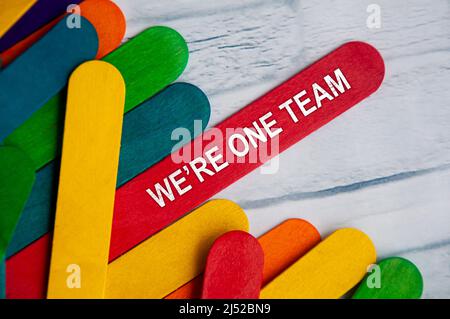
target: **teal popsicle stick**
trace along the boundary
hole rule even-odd
[[[36,43],[21,55],[5,69],[0,72],[0,141],[18,127],[65,86],[71,72],[82,62],[95,58],[98,47],[98,37],[94,26],[86,19],[81,16],[81,28],[68,28],[64,19],[62,20]]]

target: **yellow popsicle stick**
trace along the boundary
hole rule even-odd
[[[31,6],[35,4],[36,0],[0,0],[0,37],[4,35],[22,16]]]
[[[69,82],[60,175],[48,292],[48,298],[103,298],[106,280],[113,211],[125,96],[125,86],[122,76],[116,68],[108,63],[99,61],[91,61],[83,64],[76,69],[71,76]]]
[[[369,265],[375,263],[376,259],[376,253],[375,248],[369,237],[361,231],[350,228],[338,230],[325,239],[309,252],[272,281],[261,291],[261,298],[267,299],[304,298],[324,298],[329,299],[341,297],[357,284],[364,276]]]
[[[244,211],[236,204],[227,200],[213,200],[200,207],[170,226],[145,241],[110,264],[108,268],[106,298],[162,298],[200,274],[203,270],[209,249],[215,239],[226,232],[233,230],[239,230],[248,231],[249,223]]]

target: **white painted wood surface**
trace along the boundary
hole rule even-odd
[[[281,155],[279,172],[274,175],[264,175],[258,170],[216,196],[234,200],[243,206],[250,218],[252,233],[258,236],[288,217],[305,218],[315,224],[324,236],[337,228],[352,226],[360,228],[373,238],[380,257],[399,255],[409,258],[419,265],[425,280],[424,298],[450,298],[450,0],[425,1],[421,0],[287,0],[283,1],[243,0],[202,1],[196,0],[149,1],[145,0],[115,0],[126,14],[128,25],[127,38],[152,25],[165,25],[175,28],[187,39],[191,53],[188,68],[180,79],[198,85],[208,94],[212,104],[211,126],[218,123],[256,98],[349,39],[366,41],[377,47],[385,59],[387,71],[386,78],[380,90],[367,100]],[[366,26],[367,6],[373,2],[381,6],[381,29],[370,29]]]

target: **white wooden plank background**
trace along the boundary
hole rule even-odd
[[[190,62],[180,81],[188,81],[201,87],[208,95],[212,104],[212,117],[210,125],[216,124],[281,82],[343,43],[352,40],[364,40],[376,46],[385,58],[387,73],[381,89],[373,96],[280,156],[280,169],[276,175],[264,175],[258,170],[216,196],[234,200],[243,206],[250,218],[252,234],[259,235],[290,216],[311,220],[325,236],[338,227],[359,227],[373,238],[380,257],[398,255],[410,258],[420,267],[425,279],[425,298],[450,297],[450,0],[425,1],[421,0],[287,0],[283,1],[243,0],[204,1],[198,0],[149,1],[145,0],[115,0],[126,14],[128,25],[127,38],[153,25],[165,25],[175,28],[187,39],[190,50]],[[381,8],[382,24],[380,29],[370,29],[366,26],[367,6],[376,2]]]

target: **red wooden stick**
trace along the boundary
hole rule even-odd
[[[6,299],[46,299],[48,275],[50,264],[50,259],[52,239],[52,233],[47,233],[42,237],[11,257],[6,262]]]
[[[183,148],[182,152],[187,153],[202,141],[210,143],[202,153],[202,158],[209,158],[232,153],[227,140],[218,138],[210,142],[219,133],[226,137],[227,130],[251,127],[256,120],[261,128],[261,119],[271,111],[272,115],[264,121],[270,124],[273,119],[277,122],[271,129],[274,133],[278,127],[283,130],[278,136],[278,152],[273,152],[268,156],[251,161],[249,154],[240,159],[242,163],[235,161],[222,169],[213,167],[210,162],[206,167],[209,171],[198,176],[194,171],[192,163],[175,163],[170,155],[117,190],[110,253],[110,261],[124,253],[150,236],[179,218],[258,167],[264,162],[301,140],[376,91],[382,82],[384,75],[384,63],[378,51],[371,46],[361,42],[351,42],[342,46],[219,124],[216,128],[207,132]],[[318,103],[313,95],[313,84],[319,84],[332,100],[325,97]],[[153,199],[149,191],[158,199],[157,183],[167,190],[167,185],[171,186],[172,196],[166,196],[160,191],[159,202]],[[344,75],[347,83],[341,77],[340,86],[344,90],[341,94],[337,88],[330,89],[328,85],[331,81],[338,82],[339,71]],[[253,154],[264,146],[258,141],[256,148],[249,142],[250,153]],[[169,176],[174,180],[184,181],[178,185],[181,192],[176,190],[175,182],[171,182]],[[239,151],[244,149],[243,142],[239,139],[237,147]],[[291,111],[296,118],[291,117],[287,104],[290,100]],[[209,155],[205,154],[216,146],[218,150]],[[203,161],[196,161],[194,166],[201,167]],[[332,77],[327,84],[324,78],[328,76]],[[296,105],[303,103],[303,111]],[[215,174],[209,177],[210,171]],[[279,108],[283,103],[285,107]]]
[[[212,246],[208,255],[205,269],[202,296],[203,299],[255,299],[259,298],[263,275],[264,255],[263,251],[257,239],[245,232],[241,231],[231,231],[219,237]]]

